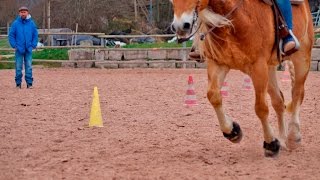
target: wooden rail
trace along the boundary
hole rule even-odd
[[[154,37],[160,37],[164,38],[169,37],[174,37],[177,35],[173,34],[165,34],[161,35],[157,34],[152,34],[154,35],[100,35],[97,37],[102,38],[139,38]]]
[[[154,37],[164,37],[162,38],[169,37],[173,37],[176,35],[174,34],[162,34],[144,35],[106,35],[103,33],[81,33],[63,32],[51,33],[53,32],[42,32],[38,34],[41,35],[87,35],[98,36],[100,38],[137,38]],[[0,37],[8,37],[8,35],[0,35]]]
[[[189,50],[192,48],[190,47],[184,47],[178,48],[180,47],[174,48],[110,48],[98,46],[46,46],[42,47],[39,47],[32,51],[36,51],[42,49],[100,49],[112,51],[142,51],[159,50]],[[14,49],[10,48],[0,48],[0,51],[15,51]]]
[[[101,39],[101,43],[100,47],[104,47],[105,45],[105,39],[110,38],[137,38],[158,37],[164,38],[171,37],[175,37],[175,34],[166,34],[158,35],[160,34],[146,35],[106,35],[103,33],[88,33],[82,32],[78,33],[70,32],[59,32],[55,33],[49,32],[39,32],[39,35],[70,35],[74,36],[81,35],[89,35],[96,36]],[[53,47],[60,48],[73,48],[78,46],[55,46]],[[0,50],[5,51],[12,51],[7,48],[2,48]],[[82,45],[82,48],[96,48],[95,46],[83,47]],[[9,36],[7,35],[0,35],[0,37],[4,37],[6,38]],[[52,48],[50,45],[48,48]],[[38,49],[42,49],[42,48],[40,48]]]
[[[39,35],[88,35],[97,36],[106,35],[103,33],[91,33],[79,32],[81,33],[77,32],[79,33],[71,32],[55,32],[57,33],[51,32],[39,32],[38,36]],[[8,35],[0,35],[0,37],[8,37]]]
[[[151,63],[179,63],[190,64],[197,62],[192,60],[185,61],[179,60],[181,61],[173,60],[167,60],[163,61],[159,60],[154,60],[146,61],[148,60],[142,61],[134,61],[136,60],[129,61],[131,60],[125,61],[120,61],[102,60],[51,60],[37,59],[33,59],[32,62],[43,62],[60,63],[74,63],[91,62],[97,62],[107,64],[134,64]],[[15,63],[15,61],[13,60],[0,60],[0,63]]]

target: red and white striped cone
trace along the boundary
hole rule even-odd
[[[248,91],[252,90],[252,83],[251,78],[247,75],[245,75],[243,82],[242,88],[244,89],[242,90],[247,90]]]
[[[224,81],[220,90],[220,92],[223,98],[224,96],[224,98],[228,97],[229,93],[227,92],[229,91],[228,82],[226,81]]]
[[[282,82],[287,82],[291,80],[290,76],[289,67],[287,63],[285,63],[285,69],[282,74],[280,78]]]
[[[198,105],[198,104],[195,92],[194,87],[193,77],[190,75],[189,74],[188,83],[188,87],[186,93],[186,95],[184,105],[188,107],[195,106],[193,105]]]

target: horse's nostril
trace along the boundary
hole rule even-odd
[[[191,28],[191,24],[189,23],[184,23],[183,25],[183,29],[186,30],[187,30]]]
[[[171,25],[171,31],[175,33],[176,33],[176,29],[172,23]]]

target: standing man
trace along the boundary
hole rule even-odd
[[[38,33],[37,28],[34,22],[31,18],[28,8],[23,6],[24,7],[19,8],[19,15],[13,23],[10,29],[9,36],[9,40],[11,47],[15,49],[15,70],[16,74],[15,77],[16,87],[21,89],[22,77],[23,76],[22,71],[22,67],[24,62],[25,72],[25,79],[27,84],[27,88],[32,88],[33,83],[32,66],[32,50],[37,47],[38,39]]]

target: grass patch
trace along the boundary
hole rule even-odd
[[[2,59],[0,60],[10,61],[14,61],[15,57],[2,57]],[[1,62],[2,61],[0,61],[0,62]]]
[[[10,46],[7,38],[0,38],[0,48],[10,48]]]
[[[15,64],[13,63],[4,63],[0,62],[0,69],[14,69],[15,68]]]
[[[34,51],[33,54],[33,59],[55,60],[68,60],[68,49],[43,49],[45,50],[38,51]],[[0,61],[0,69],[15,69],[14,62],[15,57],[5,58],[3,56],[2,60],[10,61],[14,61],[11,63],[5,63]],[[44,67],[48,68],[52,68],[61,67],[61,62],[33,62],[33,65],[41,65]]]
[[[40,51],[37,51],[33,52],[33,59],[38,59],[55,60],[68,60],[68,49],[44,49]]]
[[[0,38],[0,48],[10,48],[10,46],[7,38]],[[14,54],[14,52],[12,51],[0,51],[0,55],[5,55]]]
[[[11,51],[0,51],[0,55],[10,55],[15,53]]]
[[[140,44],[136,43],[127,45],[122,48],[182,48],[183,46],[183,44],[173,43],[161,42],[163,43],[144,43]],[[186,47],[191,47],[192,45],[192,41],[188,41],[186,44]]]
[[[46,68],[55,68],[62,67],[62,63],[60,62],[33,62],[33,65],[40,65]]]
[[[55,68],[62,67],[62,63],[60,62],[33,62],[33,64],[32,62],[33,66],[38,65],[40,65],[46,68]],[[0,60],[0,70],[3,69],[15,69],[15,64],[14,62],[10,63],[2,63]]]
[[[32,58],[35,59],[52,60],[67,60],[69,59],[68,54],[68,49],[44,49],[42,50],[38,50],[33,52],[33,54]],[[3,57],[2,56],[2,60],[14,60],[14,57],[7,58]]]

